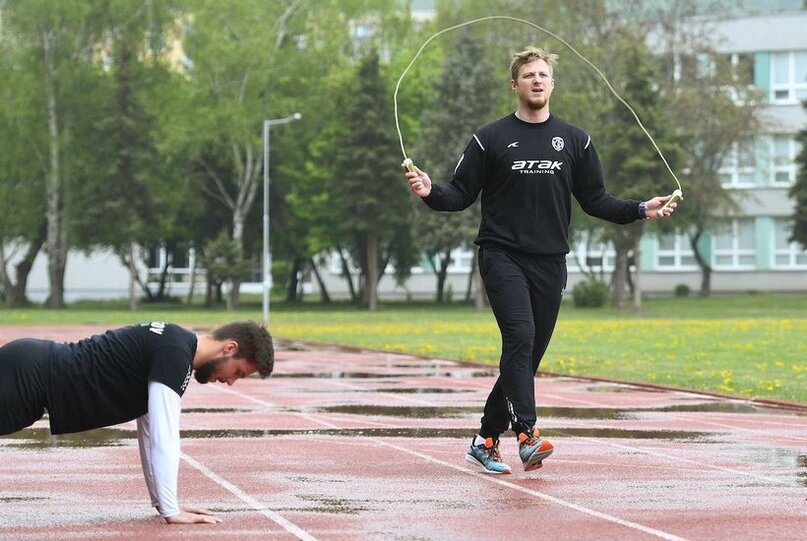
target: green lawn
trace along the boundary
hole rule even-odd
[[[628,310],[598,309],[576,309],[569,302],[563,306],[555,335],[541,367],[549,372],[663,384],[748,397],[761,397],[807,404],[807,295],[755,295],[733,297],[646,299],[641,315]],[[273,302],[270,328],[276,337],[301,339],[497,364],[500,341],[495,322],[489,310],[479,313],[464,305],[440,307],[430,303],[386,303],[379,312],[371,314],[348,305],[323,306],[315,303],[292,307]],[[66,310],[26,309],[0,310],[0,324],[50,324],[87,323],[115,325],[154,319],[209,326],[235,319],[261,319],[260,303],[248,300],[236,314],[220,310],[190,309],[177,304],[147,305],[134,314],[123,309],[123,303],[77,304]]]

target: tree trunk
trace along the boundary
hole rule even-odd
[[[633,286],[633,309],[634,313],[641,313],[642,298],[641,275],[641,235],[637,235],[634,237],[633,248],[634,271]]]
[[[299,276],[303,260],[299,258],[295,258],[289,274],[288,285],[286,293],[286,301],[291,303],[298,302],[300,299],[298,291],[299,285]]]
[[[136,260],[136,252],[137,248],[134,242],[130,242],[127,247],[128,249],[128,260],[129,282],[129,286],[128,290],[129,296],[129,303],[130,311],[138,311],[138,300],[135,286],[138,280],[138,273],[135,262]]]
[[[613,242],[616,251],[612,283],[612,306],[618,308],[622,308],[624,304],[624,296],[626,285],[627,266],[628,254],[628,247],[624,241],[623,234],[619,233]]]
[[[239,202],[233,214],[233,233],[232,238],[238,250],[238,259],[240,263],[243,258],[243,232],[245,217],[248,210],[247,203],[239,193]],[[237,277],[230,280],[231,289],[230,289],[227,302],[228,312],[237,309],[240,303],[240,286],[242,282],[241,277]],[[254,183],[254,178],[250,180]],[[249,204],[252,204],[250,199]]]
[[[5,304],[9,293],[12,287],[11,281],[6,270],[8,262],[6,257],[2,238],[0,238],[0,300]]]
[[[332,301],[328,292],[325,284],[320,274],[317,266],[315,262],[314,258],[310,258],[309,263],[316,279],[320,290],[320,295],[322,302],[329,305]]]
[[[703,229],[699,228],[693,233],[689,235],[690,244],[696,261],[701,271],[701,284],[699,294],[702,297],[709,297],[711,293],[711,280],[712,268],[699,251],[698,248],[698,244],[703,233]]]
[[[240,286],[243,280],[239,277],[240,278],[234,278],[230,280],[230,290],[227,299],[227,311],[233,311],[239,307],[240,301]]]
[[[196,266],[195,261],[190,265],[189,279],[189,283],[188,292],[186,298],[186,302],[187,306],[192,306],[194,297],[196,277]]]
[[[475,311],[480,312],[486,308],[487,303],[487,299],[485,287],[479,271],[479,264],[474,265],[473,280],[475,285],[474,289],[475,307]],[[479,247],[476,247],[476,253],[474,259],[478,261]]]
[[[378,310],[378,254],[379,242],[378,233],[374,231],[370,231],[367,235],[366,246],[366,269],[367,275],[364,282],[365,288],[365,301],[368,309],[373,312]]]
[[[447,268],[450,261],[451,250],[449,247],[440,257],[439,262],[439,266],[436,270],[437,283],[436,302],[441,303],[445,302],[445,285],[447,277]]]
[[[6,276],[4,281],[7,281],[7,285],[5,303],[7,307],[11,308],[23,306],[29,304],[26,295],[27,285],[27,281],[35,259],[45,242],[46,230],[43,223],[36,238],[30,243],[23,259],[15,265],[15,281],[11,281],[10,277]],[[5,262],[3,267],[5,270]]]
[[[55,80],[56,76],[53,55],[53,30],[49,29],[42,32],[42,41],[45,64],[45,89],[47,102],[50,161],[46,184],[47,203],[46,207],[47,231],[46,247],[48,258],[49,294],[46,304],[52,308],[64,308],[64,275],[66,260],[66,231],[63,223],[61,183],[59,130],[57,113]]]
[[[342,270],[342,275],[347,282],[349,292],[350,296],[351,302],[356,303],[358,299],[356,289],[354,286],[350,269],[347,259],[344,254],[341,247],[338,247],[337,249],[340,259],[341,266]]]

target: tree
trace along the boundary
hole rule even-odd
[[[37,92],[37,79],[30,69],[32,61],[28,52],[8,31],[7,25],[0,36],[0,124],[3,128],[0,132],[0,237],[0,299],[8,308],[28,304],[26,293],[27,280],[35,259],[44,244],[45,238],[44,186],[44,168],[39,153],[44,143],[42,131],[36,129],[42,122],[41,94]]]
[[[85,211],[75,218],[77,243],[88,248],[95,246],[111,246],[130,272],[130,308],[137,309],[137,292],[134,285],[138,283],[148,298],[154,298],[145,279],[140,277],[137,265],[141,246],[159,243],[168,236],[164,223],[175,209],[168,205],[177,199],[169,194],[182,191],[164,165],[166,161],[159,153],[156,138],[156,118],[146,107],[147,89],[168,76],[158,57],[160,50],[152,48],[151,43],[163,43],[166,29],[172,22],[170,13],[144,9],[141,0],[117,1],[115,9],[103,12],[106,58],[104,74],[105,91],[103,102],[98,106],[104,115],[97,122],[91,136],[95,150],[88,160],[92,174],[90,179],[75,188],[75,194],[82,202]],[[162,289],[156,297],[162,297]]]
[[[450,179],[455,165],[472,133],[492,117],[503,83],[490,76],[494,71],[482,45],[475,37],[472,29],[463,29],[455,40],[444,60],[442,72],[434,83],[434,97],[424,113],[413,156],[424,170],[431,171],[435,179]],[[428,262],[437,277],[436,300],[443,303],[445,284],[452,251],[463,246],[471,246],[478,227],[480,216],[478,204],[460,213],[438,214],[418,202],[415,221],[418,246],[425,251]]]
[[[371,310],[378,310],[377,286],[380,276],[381,263],[389,261],[394,250],[406,246],[405,236],[409,231],[411,204],[406,188],[400,177],[400,157],[394,135],[391,105],[388,98],[389,93],[381,73],[378,53],[372,50],[359,64],[342,120],[345,129],[341,150],[335,157],[336,171],[342,172],[335,183],[331,201],[336,211],[342,218],[341,230],[350,243],[362,269],[363,303]],[[397,268],[406,269],[408,261],[398,259]]]
[[[696,16],[703,7],[689,0],[678,0],[661,9],[658,15],[663,65],[667,76],[665,84],[672,99],[669,120],[678,135],[684,155],[680,174],[685,200],[675,216],[675,223],[687,234],[695,259],[701,270],[700,296],[709,296],[711,291],[711,262],[704,252],[703,239],[720,221],[736,212],[740,194],[733,193],[722,186],[720,170],[736,147],[759,131],[760,121],[758,115],[761,96],[753,87],[750,60],[733,67],[726,57],[715,52],[711,44],[708,23]],[[716,10],[720,8],[720,3],[711,6]]]
[[[37,76],[35,90],[41,97],[39,102],[41,123],[38,129],[45,142],[37,161],[44,171],[46,231],[45,245],[48,258],[48,273],[50,290],[47,302],[49,306],[59,308],[64,306],[64,279],[73,209],[69,197],[68,185],[82,181],[81,164],[83,153],[87,150],[84,145],[97,109],[93,107],[98,86],[97,72],[94,67],[94,46],[100,42],[99,1],[51,3],[46,0],[21,1],[9,0],[3,6],[4,32],[14,36],[22,54],[27,56],[26,64]]]
[[[797,139],[801,144],[801,150],[796,160],[799,165],[798,175],[794,185],[790,188],[789,193],[790,197],[794,199],[795,203],[792,226],[792,233],[790,240],[798,243],[805,249],[807,249],[807,127],[799,132]],[[805,101],[804,106],[807,110],[807,101]]]
[[[669,174],[654,148],[630,111],[620,103],[616,103],[610,120],[602,131],[603,166],[607,173],[607,188],[621,197],[643,200],[652,195],[671,191]],[[659,89],[650,54],[643,42],[635,40],[628,34],[621,38],[616,36],[617,48],[621,53],[613,55],[624,60],[623,97],[630,104],[663,152],[667,159],[674,167],[677,150],[668,139],[665,127],[664,111],[668,108],[667,100]],[[640,270],[640,246],[645,224],[642,220],[628,225],[609,224],[608,235],[616,251],[615,265],[612,283],[612,306],[623,307],[625,288],[629,278],[629,257],[631,253],[636,272],[633,280],[634,290],[634,309],[638,311],[641,305]]]

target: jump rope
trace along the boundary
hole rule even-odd
[[[664,210],[672,203],[681,199],[683,194],[681,184],[659,147],[634,110],[619,94],[613,87],[602,71],[565,40],[553,32],[539,25],[523,19],[509,16],[493,15],[474,19],[448,27],[437,32],[431,36],[425,41],[401,74],[396,84],[393,96],[395,124],[404,160],[404,164],[411,173],[419,170],[407,155],[399,120],[398,93],[402,82],[412,66],[423,51],[433,40],[449,32],[481,22],[493,20],[501,20],[522,23],[547,34],[558,40],[597,73],[599,77],[603,80],[612,94],[627,108],[651,143],[677,185],[667,202],[658,211]]]

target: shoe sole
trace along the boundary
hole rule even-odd
[[[471,463],[481,467],[483,472],[489,474],[497,475],[506,474],[512,474],[510,469],[503,471],[498,471],[492,470],[485,468],[484,464],[483,464],[471,455],[467,454],[465,456],[467,461]]]
[[[546,458],[551,455],[554,450],[553,448],[542,452],[537,452],[533,453],[530,457],[524,464],[524,471],[532,471],[542,468],[542,461]]]

